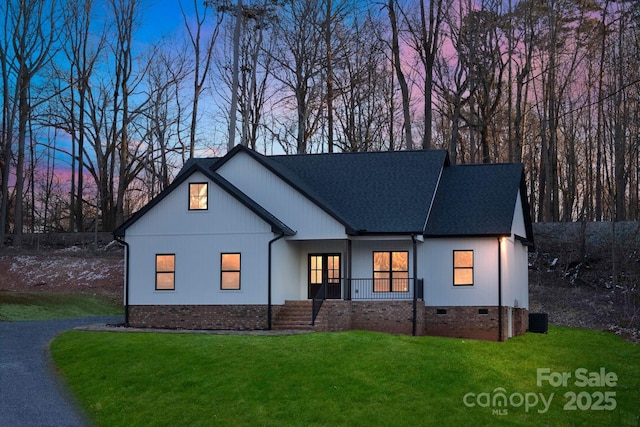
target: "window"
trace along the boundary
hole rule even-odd
[[[469,286],[473,285],[473,271],[474,255],[472,250],[453,250],[453,284],[457,286]]]
[[[241,257],[240,253],[223,253],[221,256],[221,290],[240,290],[240,273]]]
[[[156,290],[175,290],[175,254],[156,254],[156,284],[155,286]]]
[[[385,251],[383,252],[373,252],[373,258],[374,292],[409,292],[408,255],[408,251],[399,252]]]
[[[208,210],[208,187],[207,183],[189,183],[189,210]]]

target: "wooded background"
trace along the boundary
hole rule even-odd
[[[455,163],[518,162],[524,163],[533,218],[539,221],[637,220],[639,211],[640,39],[640,2],[605,0],[393,0],[356,2],[345,0],[182,0],[179,30],[141,42],[140,29],[155,2],[139,0],[8,0],[0,4],[1,129],[0,134],[0,242],[10,235],[12,245],[20,246],[23,232],[112,230],[167,186],[188,157],[219,156],[238,143],[266,154],[280,154],[445,148]]]

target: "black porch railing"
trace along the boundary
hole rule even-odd
[[[424,295],[423,279],[407,278],[375,278],[359,279],[344,279],[349,294],[352,300],[414,300],[412,299],[423,300]]]

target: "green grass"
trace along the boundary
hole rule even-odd
[[[74,294],[8,292],[0,291],[0,321],[48,320],[66,318],[75,318],[104,315],[118,315],[123,313],[123,308],[96,298]]]
[[[610,334],[552,326],[548,335],[530,334],[499,343],[430,337],[411,337],[366,332],[322,333],[288,336],[260,336],[82,332],[72,331],[61,335],[52,344],[53,357],[78,398],[98,426],[298,425],[311,426],[336,425],[360,426],[379,425],[546,425],[554,426],[591,425],[637,425],[640,414],[640,347]],[[535,393],[548,399],[554,393],[548,412],[538,413],[543,407],[541,403],[527,411],[524,406],[467,407],[462,400],[467,393],[475,393],[475,404],[480,393],[494,394],[496,388],[503,388],[507,395]],[[615,392],[616,409],[612,410],[564,410],[568,393]],[[576,387],[573,375],[578,367],[597,372],[602,367],[618,376],[616,387]],[[537,368],[549,368],[555,372],[572,372],[568,387],[536,386]],[[507,415],[493,414],[493,409],[507,409]]]

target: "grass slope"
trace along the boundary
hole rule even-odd
[[[0,321],[47,320],[65,318],[76,318],[103,315],[118,315],[123,313],[122,308],[95,298],[73,294],[6,292],[0,291]]]
[[[532,334],[499,343],[429,337],[409,337],[366,332],[320,333],[290,336],[261,336],[67,332],[52,343],[52,356],[89,414],[99,426],[252,425],[497,425],[637,425],[640,414],[640,346],[628,343],[613,335],[584,330],[552,327],[548,335]],[[602,367],[618,376],[616,387],[577,387],[573,375],[578,367],[598,372]],[[572,372],[567,387],[537,386],[537,368],[549,368],[553,372]],[[597,401],[598,393],[614,392],[614,410],[594,410],[586,408],[587,399]],[[543,403],[527,409],[517,395],[534,402],[528,393],[552,399],[547,412],[541,414]],[[581,409],[565,410],[566,392],[582,393]],[[506,407],[491,403],[500,387],[511,401]],[[489,395],[489,406],[483,399]]]

